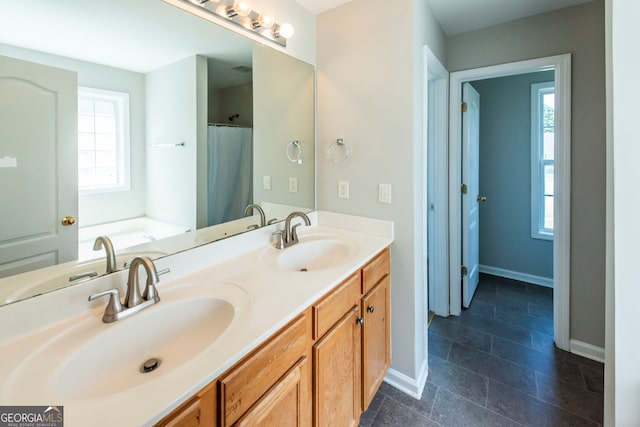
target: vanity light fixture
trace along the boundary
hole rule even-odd
[[[216,19],[221,19],[232,22],[255,34],[268,39],[284,47],[287,45],[287,39],[291,38],[295,32],[293,25],[287,23],[277,24],[272,13],[266,11],[258,12],[252,9],[249,1],[245,0],[163,0],[208,19],[212,17]]]

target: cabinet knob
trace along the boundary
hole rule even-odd
[[[356,323],[361,324],[359,325],[364,325],[364,318],[362,317],[357,317],[356,319]]]
[[[368,306],[367,308],[367,312],[372,313],[376,310],[375,309],[373,306]]]

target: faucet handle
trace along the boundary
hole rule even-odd
[[[290,240],[292,243],[296,243],[298,242],[297,229],[301,224],[296,224],[292,227],[291,232],[291,236]]]
[[[152,279],[148,277],[146,284],[142,297],[146,301],[152,300],[156,303],[160,301],[159,295]],[[170,272],[170,268],[165,268],[165,269],[158,271],[157,274],[159,276]]]
[[[104,291],[93,294],[88,297],[88,302],[104,296],[110,296],[109,300],[103,316],[103,320],[106,324],[115,320],[118,313],[122,312],[123,310],[121,303],[118,289],[110,289],[105,291]]]
[[[275,237],[275,248],[278,249],[282,249],[285,247],[285,243],[284,239],[283,230],[278,230],[272,233],[273,234],[271,235]]]

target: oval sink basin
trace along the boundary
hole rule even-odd
[[[308,272],[322,270],[337,267],[347,262],[353,257],[356,252],[356,246],[352,240],[336,235],[308,235],[300,237],[299,242],[281,250],[270,247],[264,251],[261,259],[264,264],[274,264],[280,269],[290,271]]]
[[[339,265],[345,262],[349,258],[350,249],[348,245],[336,240],[314,240],[312,241],[299,243],[284,249],[278,258],[277,262],[279,267],[286,270],[305,271],[319,270]]]
[[[12,397],[45,401],[49,395],[69,400],[87,400],[113,395],[146,384],[165,375],[179,375],[179,370],[216,343],[216,339],[228,331],[250,304],[249,296],[243,288],[229,283],[201,284],[180,286],[164,292],[160,290],[160,302],[129,317],[106,325],[101,320],[103,309],[95,310],[84,316],[63,332],[53,337],[22,363],[12,374],[11,386],[6,389]],[[145,372],[142,368],[145,362],[155,358],[159,361],[155,368]],[[41,379],[36,387],[20,378],[24,375]]]
[[[226,330],[234,317],[235,311],[232,305],[227,301],[215,298],[209,298],[200,300],[187,300],[168,305],[162,305],[162,301],[156,306],[159,310],[139,313],[130,318],[115,322],[106,330],[88,342],[65,362],[53,378],[53,386],[60,391],[62,395],[75,399],[90,399],[126,390],[149,380],[160,373],[174,369],[198,354]],[[155,357],[160,363],[156,370],[142,374],[140,369],[144,362]],[[124,334],[135,338],[128,341],[123,340]]]

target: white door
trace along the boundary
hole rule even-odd
[[[466,272],[462,271],[462,301],[465,308],[469,307],[479,281],[479,138],[480,94],[468,83],[463,83],[463,104],[464,102],[462,121],[462,180],[463,184],[462,199],[462,263]]]
[[[62,219],[67,216],[76,218],[78,209],[77,182],[77,73],[42,65],[0,56],[0,194],[2,199],[0,203],[0,277],[7,276],[72,260],[77,258],[77,225],[62,226]]]

